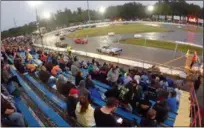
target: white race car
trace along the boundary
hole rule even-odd
[[[104,46],[97,48],[97,51],[101,53],[104,53],[109,54],[113,56],[114,55],[120,55],[122,51],[122,49],[121,48],[117,48],[108,46]]]

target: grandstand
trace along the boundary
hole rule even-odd
[[[131,104],[132,101],[125,102],[117,96],[115,96],[119,101],[119,105],[117,106],[115,111],[111,111],[115,119],[122,119],[122,123],[118,121],[115,126],[127,127],[138,126],[155,126],[155,125],[144,125],[142,122],[146,121],[146,114],[148,114],[150,110],[157,109],[154,107],[160,103],[157,101],[167,101],[168,106],[167,117],[162,121],[158,121],[158,118],[153,119],[157,127],[193,126],[191,127],[201,126],[201,118],[197,98],[196,98],[193,84],[193,80],[176,77],[172,75],[165,75],[157,70],[151,70],[143,69],[136,64],[132,67],[115,62],[111,62],[107,60],[103,60],[77,56],[73,54],[69,56],[63,51],[57,52],[50,49],[48,50],[29,45],[20,45],[13,43],[3,42],[2,47],[2,69],[9,73],[1,74],[16,77],[17,81],[10,78],[1,83],[1,88],[6,90],[2,95],[4,95],[8,92],[7,97],[12,97],[13,101],[18,113],[22,114],[25,122],[24,126],[35,127],[41,127],[45,126],[54,127],[69,127],[92,126],[100,126],[97,122],[93,123],[96,125],[84,125],[77,114],[76,117],[71,116],[69,111],[73,106],[70,97],[73,88],[79,90],[79,95],[85,97],[85,93],[82,93],[81,84],[83,79],[85,82],[86,89],[89,93],[91,107],[96,110],[99,107],[104,107],[109,100],[108,92],[116,91],[115,90],[121,94],[121,88],[128,87],[130,83],[131,87],[136,83],[141,89],[141,94],[137,99],[133,101],[135,105]],[[10,124],[5,122],[14,122],[14,126],[19,126],[8,116],[2,116],[2,126],[10,126]],[[176,95],[179,95],[176,106],[172,106],[169,95],[176,91]],[[149,107],[143,116],[143,109],[141,104],[146,104],[148,102]],[[63,88],[59,89],[59,83],[63,83],[61,78],[66,81]],[[88,74],[92,76],[93,80],[87,78]],[[93,87],[86,87],[92,82]],[[127,104],[131,106],[131,110],[125,105]],[[92,118],[95,117],[95,113],[93,113]],[[88,121],[91,117],[87,115]],[[82,72],[81,77],[80,74],[76,72]],[[77,113],[75,109],[72,113]],[[117,70],[118,74],[114,76]],[[106,62],[106,64],[102,64],[102,62]],[[126,79],[128,81],[125,85]],[[126,67],[123,70],[122,67]],[[133,92],[132,94],[138,94]],[[157,84],[155,84],[158,79]],[[77,102],[82,102],[77,100]],[[78,91],[75,91],[74,94]]]

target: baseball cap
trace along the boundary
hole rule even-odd
[[[79,90],[74,88],[72,88],[71,90],[70,88],[69,94],[74,95],[75,94],[79,94]]]

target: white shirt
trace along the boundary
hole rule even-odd
[[[175,88],[176,93],[176,95],[177,93],[176,98],[179,103],[180,99],[181,95],[182,95],[182,91],[177,88]]]

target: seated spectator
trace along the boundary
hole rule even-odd
[[[28,52],[26,52],[26,59],[28,62],[33,59],[33,56]]]
[[[171,112],[176,112],[177,110],[177,104],[176,93],[177,92],[173,91],[169,93],[171,94],[170,95],[168,99],[167,98],[168,105],[170,109]]]
[[[39,78],[43,83],[47,84],[49,79],[51,75],[48,71],[47,71],[45,66],[42,66],[41,69],[38,74]]]
[[[81,67],[80,63],[77,57],[75,55],[73,65],[77,66],[79,69]]]
[[[95,88],[95,84],[94,84],[90,74],[89,73],[86,77],[86,87],[87,89],[91,88]]]
[[[90,105],[88,99],[85,97],[81,96],[80,98],[79,96],[79,101],[76,106],[75,114],[78,122],[84,126],[87,127],[91,127],[95,126],[94,112],[94,108]]]
[[[78,86],[79,86],[79,82],[82,80],[84,80],[82,76],[82,72],[80,71],[76,74],[75,81],[75,85]]]
[[[79,87],[78,88],[79,92],[79,96],[83,96],[88,99],[90,100],[91,99],[90,96],[90,92],[85,86],[85,81],[83,80],[82,79],[79,83]]]
[[[124,83],[123,84],[125,85],[132,81],[132,78],[130,73],[128,73],[127,76],[124,77]]]
[[[142,116],[146,116],[147,112],[148,112],[152,105],[152,104],[149,100],[148,96],[145,96],[145,98],[139,101],[138,110],[138,111]]]
[[[78,98],[79,90],[78,90],[74,88],[73,88],[71,89],[70,89],[67,99],[67,107],[68,115],[71,117],[76,118],[75,111],[78,100]]]
[[[18,53],[17,55],[16,53],[16,57],[14,59],[14,65],[19,72],[23,74],[25,71],[24,65],[23,64],[23,60]]]
[[[58,72],[62,71],[61,70],[59,66],[57,65],[53,67],[51,71],[52,75],[55,76],[59,73]]]
[[[161,123],[165,121],[168,117],[168,105],[166,101],[167,100],[162,100],[164,101],[156,101],[158,102],[154,105],[153,109],[155,110],[157,114],[156,115],[156,119],[158,123]]]
[[[61,58],[60,56],[59,65],[60,69],[62,69],[62,71],[65,71],[65,67],[66,67],[65,63],[62,56]]]
[[[180,102],[180,98],[182,94],[182,90],[181,90],[180,86],[177,86],[175,89],[177,102],[178,104]]]
[[[93,64],[92,71],[94,72],[98,72],[99,70],[99,69],[96,62]]]
[[[82,66],[81,67],[85,69],[89,68],[88,67],[87,63],[84,61],[82,61],[81,64]]]
[[[112,97],[118,98],[120,93],[120,92],[117,86],[114,86],[114,87],[106,91],[104,94],[107,98]]]
[[[46,67],[47,71],[51,73],[52,70],[54,66],[51,62],[48,62],[43,65]]]
[[[36,71],[37,65],[35,64],[28,64],[30,63],[26,64],[26,68],[30,71],[28,72],[32,72]]]
[[[43,62],[47,62],[47,57],[44,52],[41,54],[40,55],[40,60]]]
[[[111,68],[109,72],[108,72],[106,80],[111,84],[109,85],[113,85],[115,82],[116,84],[119,76],[119,72],[117,68],[112,68],[112,70]]]
[[[94,116],[96,124],[96,127],[117,127],[118,125],[115,119],[111,113],[115,110],[117,109],[119,103],[117,99],[115,98],[108,98],[106,106],[96,108],[94,112]]]
[[[3,94],[1,94],[1,111],[2,117],[6,117],[7,118],[14,124],[16,124],[16,127],[25,127],[25,123],[22,115],[16,111],[10,103],[4,98]]]
[[[56,82],[56,87],[58,92],[62,94],[64,90],[64,86],[66,86],[67,81],[65,77],[64,76],[60,74],[58,77],[57,81]]]
[[[156,115],[156,111],[154,109],[150,109],[147,113],[147,114],[144,119],[141,120],[140,127],[157,127],[157,122],[155,120]]]
[[[72,64],[71,67],[71,71],[73,76],[76,76],[79,71],[80,73],[80,70],[76,65]]]

